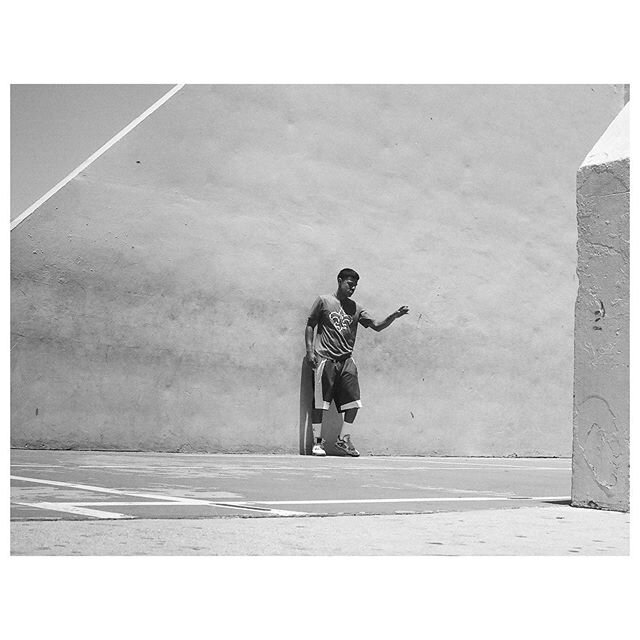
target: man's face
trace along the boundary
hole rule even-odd
[[[338,281],[338,288],[341,293],[347,297],[351,297],[355,291],[358,283],[356,279],[351,276],[345,278]]]

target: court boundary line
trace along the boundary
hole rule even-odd
[[[235,501],[231,502],[202,500],[177,496],[167,496],[160,494],[150,494],[75,483],[68,483],[60,481],[38,479],[21,476],[10,475],[10,479],[30,483],[69,488],[108,494],[150,499],[142,504],[154,506],[211,506],[248,511],[258,511],[270,514],[288,517],[308,514],[301,512],[257,506],[253,501]],[[109,506],[107,501],[89,502],[80,500],[56,502],[42,501],[35,502],[11,501],[16,505],[72,513],[79,513],[78,509],[83,509],[89,506]],[[99,512],[96,508],[91,516],[101,518],[135,518],[135,516],[106,511]],[[137,506],[129,503],[120,503],[120,506]],[[100,513],[104,515],[96,515]]]
[[[126,514],[115,512],[110,512],[88,508],[72,503],[56,503],[42,502],[36,503],[12,502],[12,504],[22,506],[34,508],[86,516],[99,519],[136,519],[136,517]]]
[[[125,127],[111,138],[88,158],[54,186],[35,202],[12,221],[10,225],[10,231],[12,231],[81,172],[142,122],[185,86],[184,83],[176,85],[165,94]]]
[[[133,515],[97,509],[90,507],[121,506],[144,506],[161,507],[210,506],[263,513],[268,516],[301,517],[337,514],[306,512],[267,508],[258,506],[262,504],[274,505],[285,504],[313,505],[318,504],[385,504],[461,502],[520,502],[533,501],[562,502],[570,500],[570,496],[547,496],[541,497],[519,496],[502,497],[494,496],[479,496],[475,497],[459,496],[456,497],[406,498],[334,500],[284,501],[245,501],[230,503],[198,500],[194,499],[179,499],[175,500],[161,499],[155,501],[137,502],[87,502],[83,501],[65,502],[11,502],[14,505],[85,516],[98,519],[145,519],[144,516]]]
[[[558,471],[565,472],[570,471],[570,467],[553,467],[506,465],[479,465],[475,464],[461,465],[452,464],[451,466],[445,467],[440,466],[432,468],[428,466],[385,467],[381,466],[366,467],[367,470],[381,471],[392,470],[412,471],[417,470],[428,470],[435,471],[439,470],[450,471],[454,470],[499,469],[512,469],[520,471]],[[335,469],[333,466],[320,466],[323,462],[315,458],[312,467],[288,466],[251,466],[251,470],[263,471],[296,470],[316,470]],[[131,465],[121,464],[117,465],[77,465],[73,468],[82,469],[88,468],[95,469],[117,469],[137,471],[138,467]],[[32,464],[12,463],[10,467],[32,469],[63,468],[69,468],[68,465],[48,464],[44,463],[38,464]],[[209,469],[206,465],[159,465],[145,465],[149,469],[159,468],[180,470],[187,469]],[[358,471],[362,470],[363,466],[352,466],[351,470]],[[433,462],[439,465],[448,463],[429,459],[428,462]],[[329,456],[329,459],[345,458],[347,456]],[[233,470],[239,467],[225,467],[225,470]],[[349,457],[349,461],[354,461],[354,458]],[[323,464],[327,464],[325,456]]]
[[[472,502],[495,501],[501,502],[508,501],[556,501],[569,500],[571,496],[454,496],[450,497],[394,498],[368,499],[347,499],[325,500],[258,501],[254,502],[261,504],[281,505],[296,504],[306,505],[319,504],[337,504],[400,503],[423,502]]]
[[[144,519],[139,516],[112,511],[106,511],[102,509],[95,509],[89,507],[110,506],[141,506],[164,507],[176,506],[180,507],[191,506],[210,506],[244,511],[257,512],[284,517],[306,516],[310,513],[295,511],[269,508],[256,506],[252,504],[234,503],[224,503],[196,500],[160,501],[134,502],[23,502],[12,502],[11,504],[25,507],[87,516],[99,519]]]
[[[138,517],[117,512],[105,511],[93,507],[122,506],[150,506],[154,507],[183,506],[210,506],[264,513],[265,515],[292,516],[302,516],[315,515],[306,512],[278,509],[259,505],[315,505],[348,504],[394,504],[417,503],[476,502],[567,501],[571,496],[437,496],[431,497],[339,499],[311,500],[286,500],[274,501],[264,500],[216,501],[203,500],[178,496],[169,496],[128,491],[103,487],[58,481],[37,479],[11,475],[10,479],[23,482],[83,490],[129,497],[146,498],[146,502],[134,501],[63,501],[59,502],[41,501],[35,502],[11,501],[14,505],[87,516],[102,519],[138,519]]]

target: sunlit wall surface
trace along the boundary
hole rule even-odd
[[[361,328],[354,355],[360,371],[363,405],[354,439],[362,453],[428,455],[571,455],[574,305],[577,291],[575,173],[588,152],[624,104],[622,85],[477,86],[186,86],[12,231],[12,442],[13,446],[237,452],[299,452],[307,399],[301,395],[304,325],[315,296],[334,291],[338,269],[350,265],[362,275],[356,298],[379,319],[406,303],[412,312],[379,334]]]

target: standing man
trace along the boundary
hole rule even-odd
[[[318,296],[311,309],[305,331],[306,353],[307,362],[314,369],[314,404],[312,412],[312,422],[314,441],[312,455],[325,456],[324,441],[321,436],[323,411],[328,409],[333,399],[339,412],[344,414],[344,421],[335,446],[346,454],[355,457],[360,455],[351,442],[353,426],[358,410],[362,406],[356,365],[352,357],[358,324],[379,331],[388,327],[393,321],[409,312],[408,306],[402,306],[382,321],[376,321],[357,303],[351,299],[359,280],[359,274],[351,269],[342,269],[337,277],[338,286],[335,294]],[[317,329],[314,346],[314,328]]]

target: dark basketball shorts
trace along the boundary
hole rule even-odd
[[[338,362],[327,359],[320,359],[314,373],[314,408],[328,410],[333,399],[337,410],[343,412],[349,409],[362,407],[357,368],[353,358],[349,357],[345,360]]]

